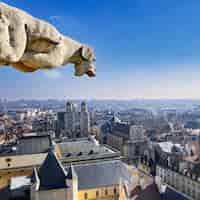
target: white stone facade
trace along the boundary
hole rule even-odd
[[[156,175],[160,177],[163,182],[168,184],[172,186],[178,190],[179,191],[185,194],[195,200],[199,200],[200,198],[200,181],[179,173],[166,168],[160,167],[162,166],[157,166],[156,169]]]

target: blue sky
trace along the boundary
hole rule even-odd
[[[116,99],[153,98],[200,98],[199,86],[200,84],[200,1],[196,0],[170,0],[166,1],[160,0],[103,0],[99,1],[91,0],[50,0],[5,0],[4,2],[25,10],[35,16],[48,21],[56,26],[60,32],[77,40],[90,45],[95,49],[97,60],[96,64],[97,68],[97,74],[96,78],[91,79],[86,76],[79,78],[73,76],[73,66],[67,66],[51,71],[40,71],[30,74],[24,74],[16,71],[9,67],[4,67],[0,68],[0,98],[16,99],[21,98],[35,99],[54,98],[92,98],[103,99],[107,98]]]

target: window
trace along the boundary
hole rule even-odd
[[[106,188],[105,193],[106,197],[108,194],[108,190]]]
[[[115,187],[114,189],[114,194],[118,193],[117,192],[117,189]]]
[[[86,199],[88,199],[88,194],[86,192],[84,195],[85,200]]]
[[[92,150],[87,154],[90,155],[94,154],[94,151]]]
[[[96,191],[96,197],[99,197],[99,191]]]
[[[6,158],[6,162],[11,162],[13,160],[10,158]]]

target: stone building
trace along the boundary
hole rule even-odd
[[[82,164],[70,165],[64,168],[63,166],[53,152],[50,151],[44,161],[42,165],[38,168],[34,168],[33,173],[31,177],[23,177],[24,181],[21,182],[16,186],[11,189],[11,187],[8,187],[8,195],[15,197],[17,196],[23,199],[26,195],[26,200],[85,200],[89,199],[96,200],[127,200],[125,192],[124,184],[131,184],[131,179],[130,174],[125,164],[118,160],[108,161],[93,163],[89,163],[86,165]],[[6,200],[10,198],[4,199]]]
[[[153,148],[147,153],[142,160],[146,167],[147,173],[154,171],[155,167],[155,175],[161,178],[162,182],[169,185],[173,187],[184,195],[189,199],[193,199],[196,200],[200,198],[200,162],[196,156],[188,156],[184,146],[180,144],[168,141],[166,142],[153,143]],[[150,155],[150,151],[155,152],[153,158],[151,153]],[[192,157],[196,159],[192,163]]]
[[[129,160],[133,160],[137,159],[141,156],[142,156],[144,152],[147,147],[147,140],[145,136],[144,135],[144,129],[142,126],[138,125],[131,126],[131,125],[127,123],[115,122],[112,125],[111,132],[106,134],[108,135],[107,136],[106,143],[111,146],[119,150],[124,157]]]
[[[172,186],[184,194],[185,194],[195,200],[199,200],[200,198],[200,178],[198,178],[194,175],[193,174],[176,171],[167,167],[168,168],[158,165],[157,164],[156,171],[157,176],[161,177],[161,179],[163,182],[168,184]]]

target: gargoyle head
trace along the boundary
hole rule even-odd
[[[79,51],[80,55],[79,61],[75,64],[75,75],[77,76],[81,76],[85,74],[86,74],[90,77],[92,77],[96,76],[96,68],[94,64],[92,63],[97,60],[96,59],[94,53],[92,49],[86,46],[82,46]]]

